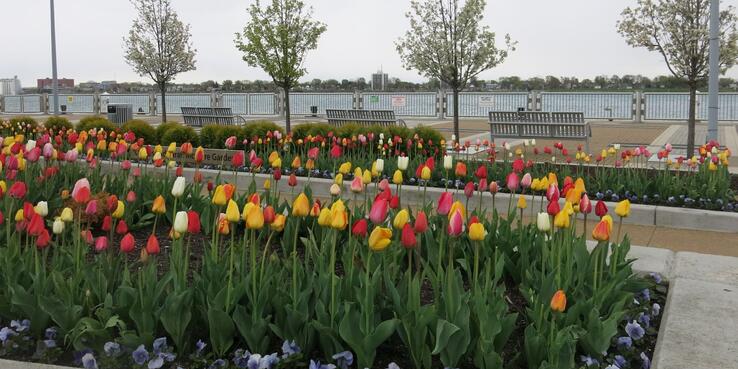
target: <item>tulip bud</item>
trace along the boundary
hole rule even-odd
[[[384,160],[382,159],[377,159],[375,163],[377,163],[376,164],[375,168],[377,172],[381,173],[383,171],[384,167]]]
[[[340,195],[341,191],[341,187],[338,184],[334,183],[335,184],[332,184],[330,188],[330,192],[332,196],[336,196]]]
[[[474,183],[470,181],[469,183],[468,181],[464,188],[464,193],[467,198],[471,198],[473,196],[475,188],[474,187]]]
[[[99,252],[105,251],[108,247],[108,241],[107,237],[103,236],[101,236],[96,239],[95,244],[95,249],[98,253]]]
[[[566,295],[563,290],[556,291],[551,300],[550,305],[551,310],[555,312],[565,312],[567,302]]]
[[[417,241],[415,233],[410,223],[406,223],[402,228],[401,233],[401,244],[407,249],[415,248],[417,245]]]
[[[173,227],[174,231],[181,234],[187,232],[188,228],[188,217],[187,212],[183,211],[180,211],[176,213],[176,214]]]
[[[54,220],[52,227],[52,230],[54,234],[58,235],[64,232],[65,225],[63,221],[58,217]]]
[[[46,217],[48,214],[48,205],[46,201],[39,201],[35,207],[34,206],[34,211],[39,215],[42,217]]]
[[[177,198],[181,197],[184,193],[186,183],[185,182],[185,178],[180,176],[176,178],[172,187],[171,193],[173,197]]]
[[[449,155],[444,155],[443,160],[443,165],[445,170],[451,170],[453,167],[453,157]]]

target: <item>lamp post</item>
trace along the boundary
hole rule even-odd
[[[56,55],[55,23],[54,6],[54,0],[50,0],[50,16],[51,38],[52,67],[52,82],[53,104],[53,110],[55,116],[59,114],[58,87],[57,64]]]
[[[720,70],[719,69],[720,48],[719,33],[719,0],[710,0],[709,42],[709,73],[708,88],[709,92],[708,101],[708,129],[707,140],[717,140],[718,136],[718,101],[719,79]]]

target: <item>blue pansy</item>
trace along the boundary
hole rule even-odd
[[[650,300],[650,291],[647,287],[646,289],[644,289],[640,292],[640,296],[643,300],[648,301]]]
[[[331,364],[325,364],[323,365],[319,362],[321,361],[316,361],[310,360],[310,362],[309,369],[334,369],[336,368],[335,365]]]
[[[219,369],[224,368],[227,364],[227,362],[225,360],[221,359],[216,359],[209,367],[209,369]]]
[[[116,342],[110,341],[105,343],[103,349],[107,356],[113,357],[117,356],[121,353],[121,349],[120,345]]]
[[[242,349],[237,349],[234,353],[234,357],[232,361],[233,361],[234,365],[239,368],[247,368],[249,356],[251,355],[250,352],[246,351]]]
[[[630,348],[632,345],[632,340],[630,337],[626,336],[622,336],[617,339],[617,343],[618,347],[625,348]]]
[[[55,348],[57,345],[55,340],[53,339],[45,339],[47,340],[43,340],[44,346],[48,349]]]
[[[164,363],[164,359],[160,356],[156,355],[153,359],[148,362],[148,369],[158,369],[162,367]]]
[[[203,350],[208,345],[201,340],[199,338],[195,345],[196,349],[195,354],[199,356],[200,355],[201,355]]]
[[[639,319],[638,318],[639,323],[643,324],[646,328],[650,327],[650,316],[646,314],[640,314]]]
[[[653,316],[658,316],[660,313],[661,308],[660,304],[656,303],[654,303],[651,310]]]
[[[294,340],[292,341],[285,340],[283,343],[281,348],[283,353],[283,358],[286,358],[292,355],[298,354],[301,350]]]
[[[45,338],[48,340],[55,340],[57,336],[57,329],[54,327],[50,327],[45,330]]]
[[[628,364],[626,359],[621,355],[615,355],[614,359],[615,365],[619,368],[625,368]]]
[[[647,355],[643,352],[641,352],[640,357],[642,361],[642,369],[649,369],[651,364],[650,360]]]
[[[155,339],[152,346],[153,348],[153,352],[154,354],[158,354],[162,351],[166,350],[167,346],[167,341],[166,337],[162,337]]]
[[[346,369],[352,365],[354,360],[354,358],[352,352],[348,351],[343,351],[332,356],[332,357],[336,362],[337,366],[342,369]]]
[[[9,338],[17,335],[17,333],[12,329],[7,327],[3,327],[0,331],[0,342],[1,340],[4,344]]]
[[[599,361],[589,356],[580,355],[580,361],[585,364],[586,367],[595,366],[599,366]]]
[[[98,369],[97,363],[92,353],[85,353],[87,354],[83,355],[81,359],[83,367],[86,369]]]
[[[136,350],[132,352],[132,357],[134,362],[138,365],[143,365],[149,358],[149,354],[147,350],[145,349],[144,345],[140,345]]]
[[[12,328],[18,333],[26,331],[30,329],[30,320],[26,319],[21,321],[17,320],[12,320],[10,326]]]
[[[644,336],[645,332],[645,331],[638,322],[634,321],[631,322],[627,324],[626,325],[625,330],[629,337],[635,340],[639,340],[640,339]]]
[[[250,369],[259,369],[260,364],[261,356],[260,354],[251,354],[248,359],[247,364],[247,368]]]
[[[605,368],[606,369],[620,369],[619,367],[613,364],[614,365],[610,365]]]
[[[400,368],[396,363],[392,362],[388,365],[387,369],[400,369]]]
[[[661,284],[662,280],[662,276],[658,273],[653,272],[649,274],[652,279],[653,279],[656,284]]]
[[[93,354],[92,350],[88,348],[78,351],[74,352],[74,364],[78,366],[82,365],[82,358],[87,354]]]

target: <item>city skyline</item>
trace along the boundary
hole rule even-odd
[[[636,4],[634,0],[615,2],[595,2],[584,0],[569,0],[565,6],[537,0],[524,0],[509,2],[488,1],[484,23],[497,32],[499,41],[506,32],[518,43],[517,50],[500,66],[480,75],[480,80],[496,79],[503,76],[542,77],[548,75],[593,78],[599,75],[624,75],[628,74],[650,76],[667,75],[668,71],[659,54],[629,47],[614,28],[623,8]],[[409,1],[376,0],[370,3],[353,0],[322,0],[309,2],[315,9],[314,17],[326,23],[329,29],[320,40],[316,51],[310,52],[306,66],[309,73],[301,80],[322,79],[353,80],[362,77],[370,81],[371,74],[381,68],[385,73],[405,81],[420,82],[428,79],[403,68],[393,43],[408,27],[404,14],[409,8]],[[121,47],[134,15],[133,7],[125,0],[106,1],[104,6],[91,0],[56,0],[57,40],[60,77],[73,78],[80,82],[108,80],[135,82],[148,82],[147,78],[137,76],[123,59]],[[210,80],[270,80],[261,70],[247,66],[233,44],[233,34],[241,30],[247,19],[246,8],[252,1],[223,0],[214,8],[204,8],[195,0],[177,0],[173,4],[183,21],[192,25],[193,45],[198,49],[196,71],[183,73],[174,83],[192,83]],[[20,32],[18,37],[7,37],[4,48],[17,52],[7,53],[0,69],[0,77],[18,76],[24,87],[31,87],[34,81],[51,76],[48,18],[48,2],[36,0],[4,4],[3,9],[15,16],[6,20],[7,29],[23,29],[34,23],[34,32]],[[733,68],[724,76],[738,78],[738,68]],[[722,7],[738,5],[738,0],[722,2]],[[370,23],[357,25],[356,14]]]

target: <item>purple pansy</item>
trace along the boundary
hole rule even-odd
[[[626,325],[625,330],[629,337],[633,339],[633,340],[637,340],[641,339],[644,335],[645,331],[638,322],[634,321],[631,322],[627,324]]]

